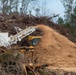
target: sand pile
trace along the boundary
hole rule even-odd
[[[52,65],[50,66],[61,67],[76,67],[76,45],[69,40],[67,38],[53,30],[54,29],[47,27],[49,26],[39,25],[38,26],[38,27],[41,31],[42,29],[43,34],[43,38],[41,40],[40,44],[37,46],[35,51],[36,53],[35,57],[36,57],[38,62],[44,63],[48,63]]]

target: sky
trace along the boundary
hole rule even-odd
[[[60,14],[60,16],[64,16],[64,8],[61,2],[59,1],[61,0],[47,0],[48,6],[47,7],[53,12],[57,14]]]
[[[64,15],[64,8],[61,2],[60,1],[60,0],[37,0],[41,2],[40,3],[39,6],[42,2],[44,5],[43,1],[44,3],[46,1],[46,5],[47,11],[46,9],[47,14],[52,14],[50,15],[55,14],[60,14],[61,17],[65,16]],[[35,6],[33,7],[36,7],[36,3]],[[42,6],[45,7],[45,5]],[[34,14],[36,13],[34,12],[33,12]],[[28,7],[30,8],[31,6]],[[20,0],[20,1],[21,1],[22,0]],[[21,7],[21,4],[20,5]],[[20,7],[19,6],[19,8],[20,8]],[[40,8],[41,8],[41,7],[40,6]],[[31,9],[32,9],[33,8],[31,8]]]
[[[46,0],[46,2],[47,3],[46,6],[47,6],[46,8],[52,13],[54,13],[54,14],[60,14],[61,17],[63,17],[64,16],[64,8],[61,2],[60,2],[60,0]],[[42,0],[42,1],[45,1],[45,0]],[[40,0],[41,1],[41,0]]]

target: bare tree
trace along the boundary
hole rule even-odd
[[[9,5],[8,3],[9,9],[9,13],[11,13],[14,6],[14,0],[9,0]]]
[[[25,14],[27,14],[29,5],[31,2],[38,1],[36,0],[0,0],[1,1],[2,9],[1,7],[2,11],[2,12],[7,14],[8,13],[9,14],[13,12],[15,12],[13,13],[17,12],[17,14],[20,7],[22,13]],[[21,8],[20,6],[21,3]],[[21,1],[21,2],[20,3],[20,1]]]
[[[1,0],[2,10],[3,14],[4,13],[8,12],[8,0]]]
[[[18,13],[18,12],[19,0],[15,0],[15,4],[14,2],[15,6],[14,4],[15,8],[15,12]]]
[[[9,6],[8,4],[9,8],[9,13],[14,12],[18,12],[18,10],[19,0],[9,0]]]
[[[7,14],[8,13],[9,14],[13,12],[13,11],[18,12],[18,8],[19,0],[0,0],[1,1],[2,9],[1,7],[2,12]]]
[[[40,9],[39,14],[40,12],[40,16],[51,16],[51,12],[50,11],[47,7],[47,0],[42,0],[44,1],[40,1],[39,5],[38,3],[38,8]]]
[[[22,0],[22,5],[21,9],[22,7],[22,12],[25,14],[27,14],[28,7],[31,2],[36,1],[38,0]]]

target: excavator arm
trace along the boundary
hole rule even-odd
[[[21,41],[22,39],[36,31],[37,27],[35,26],[31,26],[27,28],[23,30],[22,30],[13,36],[10,36],[9,45],[14,44],[18,43],[17,42],[17,41]]]

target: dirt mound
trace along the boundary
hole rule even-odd
[[[43,37],[40,43],[36,48],[35,53],[36,51],[36,57],[38,60],[36,61],[43,63],[48,63],[52,65],[50,66],[61,67],[76,67],[76,47],[74,43],[73,43],[65,37],[62,35],[58,33],[51,28],[50,28],[47,26],[42,25],[38,25],[38,27],[41,31],[42,29],[43,35]]]

